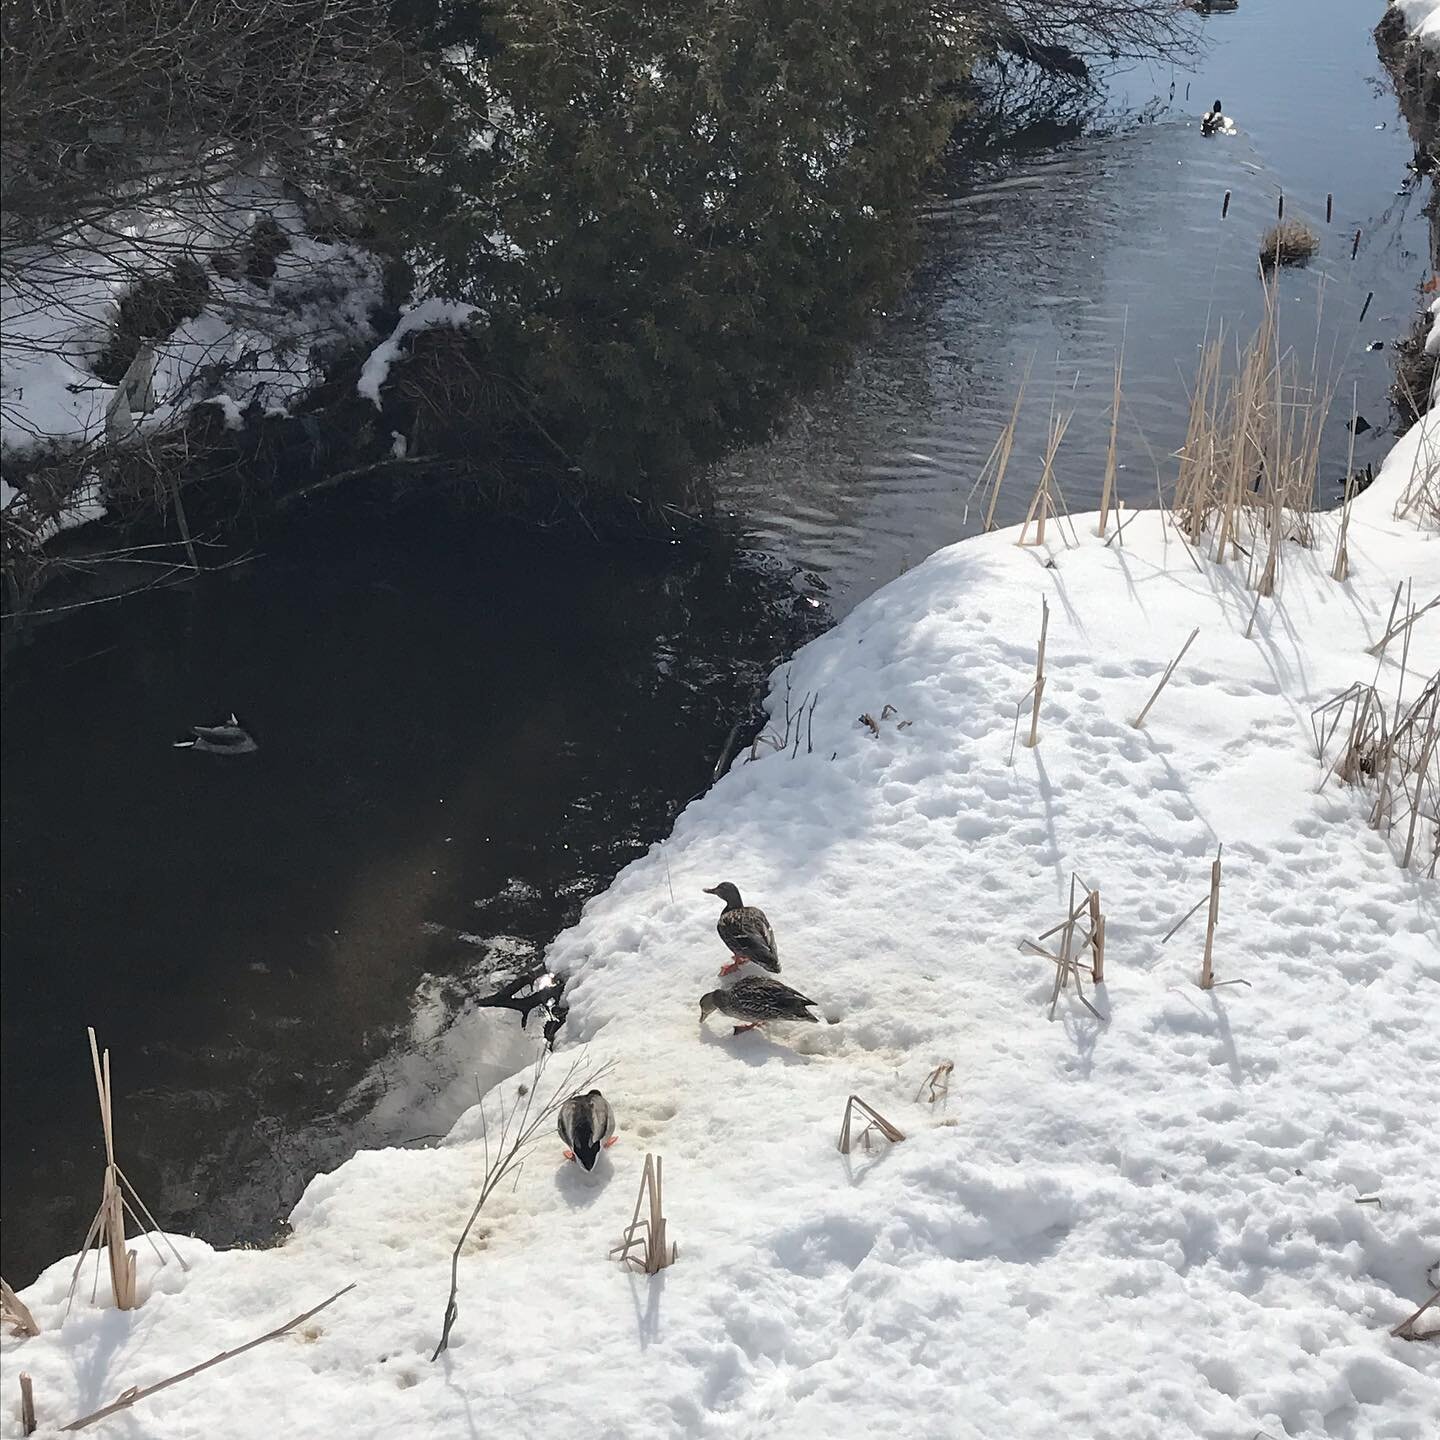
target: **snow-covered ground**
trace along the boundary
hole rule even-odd
[[[551,965],[571,975],[562,1051],[606,1062],[622,1140],[588,1184],[551,1134],[487,1207],[460,1265],[460,1310],[449,1352],[433,1364],[452,1243],[472,1205],[484,1164],[476,1109],[436,1149],[365,1152],[309,1186],[281,1248],[218,1253],[190,1240],[188,1274],[137,1244],[145,1303],[127,1314],[91,1302],[89,1273],[66,1320],[67,1260],[24,1293],[45,1333],[5,1343],[0,1430],[19,1434],[18,1371],[33,1374],[43,1430],[254,1337],[354,1280],[357,1288],[296,1332],[163,1392],[96,1430],[152,1437],[607,1436],[965,1437],[969,1440],[1342,1437],[1429,1440],[1440,1433],[1440,1348],[1387,1333],[1428,1296],[1426,1269],[1440,1259],[1440,884],[1398,864],[1396,840],[1366,827],[1370,794],[1321,781],[1310,712],[1357,680],[1370,681],[1397,582],[1411,584],[1417,607],[1440,590],[1440,535],[1391,513],[1419,466],[1440,467],[1440,421],[1405,436],[1353,511],[1348,581],[1329,579],[1336,516],[1323,517],[1315,550],[1287,544],[1277,598],[1256,604],[1241,567],[1192,555],[1159,513],[1139,513],[1108,548],[1082,518],[1076,545],[1020,548],[1012,531],[953,545],[875,595],[777,675],[772,707],[819,693],[804,744],[737,765],[551,947]],[[770,913],[788,982],[817,1000],[825,1022],[739,1036],[696,1004],[725,957],[706,887],[728,878]],[[1059,920],[1074,870],[1101,891],[1108,932],[1099,1022],[1068,993],[1048,1020],[1052,965],[1018,947]],[[664,1155],[666,1212],[680,1258],[656,1279],[628,1273],[606,1254],[630,1216],[645,1152]],[[1204,910],[1165,945],[1161,937],[1203,896],[1221,843],[1225,860],[1214,956],[1222,989],[1199,989]],[[1042,596],[1051,608],[1039,746],[1011,748],[1016,702],[1031,683]],[[842,1157],[835,1141],[850,1093],[881,1110],[908,1138]],[[1411,700],[1440,663],[1440,609],[1413,625],[1403,688]],[[1146,720],[1130,724],[1191,629],[1200,632]],[[1402,678],[1400,645],[1378,664],[1380,691],[1392,700]],[[948,1097],[916,1099],[928,1072],[953,1061]],[[513,1105],[519,1076],[488,1099]]]

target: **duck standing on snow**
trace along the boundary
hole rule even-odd
[[[743,977],[730,988],[711,991],[700,998],[701,1024],[714,1011],[743,1022],[735,1026],[733,1033],[738,1035],[773,1020],[801,1021],[818,1024],[818,1017],[808,1012],[817,1003],[787,985],[763,975]]]
[[[596,1088],[583,1095],[572,1096],[563,1103],[558,1114],[557,1129],[566,1146],[565,1156],[566,1160],[577,1160],[586,1171],[593,1171],[602,1150],[614,1144],[617,1140],[613,1110],[600,1091]]]
[[[226,722],[216,726],[191,726],[191,737],[174,742],[174,748],[191,748],[205,753],[224,754],[241,754],[255,752],[258,748],[256,742],[241,726],[233,711]]]
[[[748,961],[776,975],[781,969],[774,932],[764,912],[755,907],[744,905],[737,887],[729,882],[723,882],[704,892],[720,897],[725,903],[716,931],[731,953],[731,961],[718,972],[722,976],[734,972]]]
[[[1231,121],[1222,112],[1221,101],[1217,99],[1208,113],[1202,118],[1201,125],[1202,136],[1212,136],[1219,133],[1229,133],[1233,128]]]

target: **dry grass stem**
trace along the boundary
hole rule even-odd
[[[1033,748],[1039,743],[1038,722],[1045,685],[1045,675],[1044,666],[1049,612],[1048,599],[1042,596],[1042,622],[1037,649],[1036,674],[1033,690],[1033,699],[1029,737],[1026,743],[1028,748]]]
[[[678,1246],[668,1240],[668,1224],[663,1213],[663,1158],[647,1153],[632,1219],[623,1233],[621,1241],[609,1251],[612,1258],[618,1257],[621,1263],[635,1267],[648,1275],[653,1275],[673,1264],[678,1256]],[[641,1217],[642,1208],[646,1211],[645,1219]]]
[[[1201,989],[1212,989],[1215,984],[1213,965],[1213,948],[1214,936],[1218,925],[1223,845],[1212,864],[1208,915],[1200,984]]]
[[[1419,1308],[1390,1330],[1390,1335],[1407,1340],[1419,1341],[1440,1339],[1440,1326],[1423,1332],[1417,1331],[1415,1325],[1422,1315],[1440,1301],[1440,1289],[1436,1289]]]
[[[1183,658],[1188,649],[1200,632],[1198,626],[1192,631],[1176,656],[1167,667],[1150,697],[1132,724],[1134,728],[1142,728],[1145,719],[1156,700]]]
[[[876,1131],[892,1144],[902,1142],[906,1137],[902,1132],[859,1096],[853,1094],[848,1097],[837,1147],[842,1154],[850,1154],[856,1141],[863,1143],[868,1151],[870,1143],[869,1138],[872,1131]],[[852,1120],[857,1110],[867,1117],[867,1122],[861,1130],[852,1136]]]
[[[1073,410],[1057,415],[1052,411],[1040,479],[1023,523],[1018,544],[1025,546],[1031,523],[1036,525],[1034,544],[1042,547],[1045,543],[1047,518],[1060,518],[1054,498],[1058,488],[1054,472],[1055,457],[1073,416]]]
[[[948,1099],[950,1081],[954,1068],[954,1062],[946,1060],[936,1065],[922,1081],[916,1093],[915,1100],[918,1104],[928,1087],[927,1101],[931,1104]]]
[[[1099,891],[1091,889],[1073,872],[1070,883],[1069,903],[1065,918],[1033,940],[1022,940],[1021,948],[1045,958],[1057,967],[1049,1003],[1049,1019],[1054,1020],[1060,997],[1073,979],[1077,998],[1097,1019],[1106,1020],[1083,993],[1082,973],[1088,971],[1093,984],[1103,983],[1104,974],[1104,917],[1101,909]],[[1044,949],[1043,943],[1056,935],[1061,937],[1054,951]],[[1088,962],[1082,958],[1088,953]]]
[[[13,1333],[26,1337],[32,1337],[41,1333],[40,1328],[29,1309],[7,1282],[0,1278],[0,1319],[12,1328]]]
[[[1114,376],[1112,413],[1100,504],[1099,536],[1105,537],[1109,515],[1114,499],[1115,484],[1118,471],[1118,437],[1119,417],[1122,398],[1123,345],[1122,352],[1117,356]]]
[[[72,1302],[82,1266],[92,1244],[97,1248],[97,1287],[99,1252],[103,1250],[108,1261],[113,1301],[118,1309],[133,1309],[139,1304],[135,1252],[127,1248],[125,1217],[129,1214],[149,1242],[162,1266],[169,1262],[156,1241],[157,1235],[184,1271],[190,1268],[168,1237],[162,1231],[115,1158],[109,1049],[100,1052],[94,1027],[86,1027],[105,1143],[106,1162],[103,1176],[101,1202],[80,1249],[67,1294],[67,1309]]]
[[[1172,508],[1177,526],[1190,545],[1197,546],[1208,533],[1215,537],[1215,560],[1248,560],[1248,580],[1263,596],[1275,592],[1284,541],[1313,544],[1321,435],[1333,399],[1329,390],[1303,378],[1299,360],[1280,346],[1275,288],[1267,284],[1262,321],[1245,347],[1237,352],[1234,373],[1226,375],[1224,331],[1205,345],[1192,394],[1186,437],[1181,452]],[[1308,363],[1312,375],[1316,356]]]
[[[129,1408],[139,1401],[285,1334],[322,1311],[356,1287],[354,1281],[317,1305],[263,1335],[231,1350],[223,1351],[200,1363],[156,1383],[143,1387],[131,1387],[112,1403],[60,1427],[61,1433],[78,1431],[121,1410]]]

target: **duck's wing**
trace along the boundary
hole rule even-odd
[[[751,961],[770,971],[779,973],[780,965],[773,932],[764,913],[753,907],[744,907],[740,909],[723,912],[717,926],[718,933],[734,954]]]
[[[614,1133],[615,1123],[613,1109],[607,1100],[598,1091],[591,1093],[589,1100],[592,1118],[592,1130],[598,1142],[602,1143]]]
[[[775,1018],[793,1018],[814,1019],[805,1010],[818,1004],[786,984],[765,976],[755,976],[737,983],[730,993],[740,995],[746,1005]]]
[[[572,1098],[562,1103],[557,1115],[557,1132],[568,1148],[573,1148],[570,1125],[575,1100]]]

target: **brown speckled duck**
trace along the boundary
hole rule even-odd
[[[764,912],[755,907],[743,905],[739,889],[728,881],[704,891],[724,900],[724,908],[717,924],[717,932],[731,953],[732,960],[718,972],[722,976],[732,973],[748,962],[777,975],[781,969],[774,932]]]
[[[734,1034],[739,1034],[773,1020],[799,1021],[817,1023],[819,1018],[808,1011],[817,1003],[788,986],[765,975],[743,977],[728,989],[717,989],[702,996],[700,1002],[702,1024],[713,1011],[742,1022],[734,1027]]]

